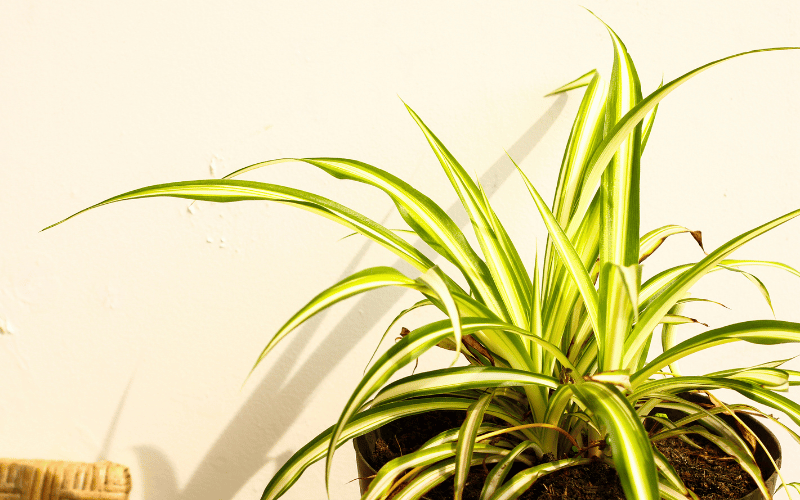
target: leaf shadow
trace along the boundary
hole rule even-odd
[[[152,499],[161,498],[165,499],[170,498],[180,498],[180,493],[178,489],[177,476],[173,466],[166,454],[158,448],[151,446],[136,446],[133,450],[137,457],[139,464],[139,468],[142,474],[142,498]]]

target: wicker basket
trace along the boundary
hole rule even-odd
[[[127,500],[131,487],[130,473],[127,467],[107,461],[92,463],[86,463],[59,461],[0,459],[0,500]]]

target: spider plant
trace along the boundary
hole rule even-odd
[[[685,399],[681,393],[727,388],[787,415],[800,426],[800,405],[775,391],[786,390],[797,373],[780,368],[782,361],[699,376],[682,376],[675,363],[686,355],[733,341],[774,344],[800,341],[800,324],[773,320],[750,321],[713,329],[676,344],[674,332],[678,325],[694,321],[679,312],[690,299],[686,293],[704,276],[719,269],[744,273],[763,290],[763,284],[741,268],[752,266],[778,267],[800,276],[789,266],[775,262],[729,259],[730,254],[751,240],[799,215],[798,209],[741,234],[696,261],[668,269],[641,283],[641,264],[668,236],[691,231],[673,224],[641,234],[639,226],[639,164],[661,100],[695,75],[729,59],[775,48],[745,52],[711,62],[662,85],[644,98],[634,63],[620,38],[608,27],[615,53],[610,79],[593,70],[552,93],[583,89],[583,97],[567,143],[552,205],[548,205],[524,173],[517,168],[549,233],[541,261],[524,263],[479,182],[471,176],[410,107],[406,107],[428,141],[469,216],[480,250],[474,249],[452,219],[426,195],[385,170],[355,160],[336,158],[274,159],[243,168],[221,179],[188,181],[149,186],[112,197],[83,211],[122,200],[163,196],[218,202],[269,200],[311,211],[345,226],[394,252],[419,272],[410,277],[391,267],[374,267],[357,272],[319,293],[280,328],[257,358],[256,367],[278,343],[309,318],[344,299],[383,287],[401,287],[417,291],[423,296],[396,319],[424,305],[439,308],[443,318],[410,331],[375,360],[353,392],[336,422],[293,455],[268,484],[261,499],[272,500],[284,494],[311,463],[326,459],[326,484],[335,450],[345,442],[401,417],[442,409],[465,411],[462,427],[438,435],[420,449],[391,461],[379,471],[363,499],[413,499],[446,479],[455,482],[455,498],[460,500],[470,465],[495,462],[480,497],[495,500],[516,498],[543,474],[601,459],[615,466],[627,499],[694,498],[652,442],[674,436],[703,435],[736,459],[769,498],[750,444],[719,416],[744,407],[718,404],[710,409]],[[280,185],[234,179],[256,169],[292,161],[304,162],[337,178],[365,183],[387,194],[412,232],[458,271],[450,276],[401,234],[323,196]],[[437,345],[470,362],[388,381],[398,370]],[[673,423],[652,410],[657,407],[679,409],[687,416]],[[664,352],[648,361],[650,346],[658,332]],[[512,463],[529,467],[508,478]],[[644,422],[649,419],[657,423],[656,431],[646,432]],[[543,455],[552,454],[554,461],[540,464]]]

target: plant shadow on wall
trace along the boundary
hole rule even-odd
[[[279,465],[285,463],[291,453],[269,456],[269,452],[276,442],[291,426],[306,404],[305,398],[310,392],[301,389],[318,385],[360,339],[361,334],[377,324],[385,312],[398,302],[403,292],[387,290],[380,294],[362,295],[348,310],[364,312],[346,314],[315,349],[304,364],[298,368],[296,364],[299,353],[303,352],[326,313],[305,323],[300,331],[292,338],[284,356],[269,365],[257,388],[243,405],[203,459],[183,489],[179,492],[177,476],[167,456],[156,447],[142,446],[135,449],[143,476],[143,498],[167,498],[179,500],[215,500],[221,498],[232,498],[254,474],[264,467],[265,458]],[[561,93],[537,121],[522,134],[507,150],[516,159],[525,159],[551,127],[566,105],[567,97]],[[489,168],[481,179],[489,197],[514,173],[513,164],[503,155]],[[364,243],[343,272],[342,279],[356,271],[361,260],[372,242]],[[468,220],[456,200],[446,211],[460,227],[467,224]],[[265,434],[261,418],[266,413],[270,414],[269,434]],[[278,401],[285,409],[280,412],[267,412],[266,408]],[[406,263],[399,259],[392,266],[399,267]],[[285,379],[288,373],[295,373],[290,380]]]

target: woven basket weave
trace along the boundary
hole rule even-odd
[[[0,459],[0,500],[127,500],[131,487],[130,473],[127,467],[107,461],[92,463],[86,463],[59,461]]]

